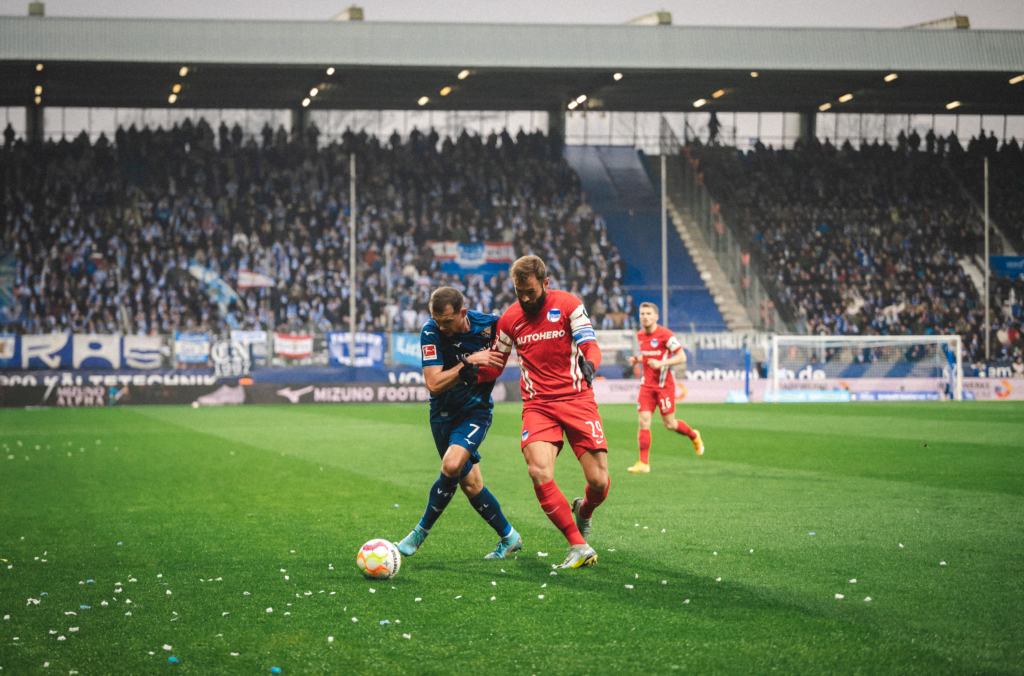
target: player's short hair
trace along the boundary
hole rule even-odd
[[[446,286],[436,289],[431,295],[429,303],[430,314],[443,314],[446,308],[451,305],[452,311],[458,313],[463,307],[463,296],[461,292],[455,288]]]
[[[649,302],[642,302],[639,307],[640,311],[645,308],[648,308],[654,311],[656,315],[660,315],[658,308],[658,306],[653,303]]]
[[[535,255],[527,255],[516,260],[512,266],[511,271],[511,276],[515,282],[523,282],[533,277],[542,283],[547,277],[546,266],[542,259]]]

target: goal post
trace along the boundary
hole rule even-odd
[[[958,335],[832,336],[776,335],[771,337],[768,382],[769,391],[777,393],[785,389],[785,381],[801,379],[826,379],[883,378],[947,380],[949,397],[959,402],[963,398],[962,379],[962,338]]]

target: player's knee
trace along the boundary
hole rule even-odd
[[[553,479],[553,473],[551,468],[541,465],[531,463],[528,466],[528,472],[535,485],[545,483]]]
[[[444,475],[452,478],[462,476],[463,464],[458,462],[445,458],[442,464],[441,470]]]
[[[609,479],[606,471],[587,478],[588,487],[593,491],[599,493],[603,493],[608,489],[609,483]]]

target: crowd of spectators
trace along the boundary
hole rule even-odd
[[[982,261],[983,224],[970,190],[960,181],[958,169],[979,163],[986,152],[1008,164],[1021,162],[1021,149],[1014,140],[997,149],[994,136],[973,140],[965,150],[953,134],[945,138],[929,133],[922,144],[918,134],[900,134],[896,148],[876,141],[856,149],[847,141],[839,148],[815,140],[797,143],[793,149],[777,151],[759,144],[749,154],[715,146],[692,146],[710,193],[721,202],[721,213],[761,260],[767,282],[799,332],[826,335],[867,334],[958,334],[963,337],[965,357],[972,365],[984,359],[984,301],[961,261]],[[1003,281],[993,287],[991,359],[1008,364],[1020,359],[1024,350],[1020,329],[1023,282]],[[1021,189],[1000,188],[1005,218],[1019,230],[1012,211],[1021,199]]]
[[[112,143],[102,134],[94,144],[85,136],[32,146],[16,139],[8,126],[0,164],[0,190],[4,218],[0,228],[0,259],[12,252],[16,258],[14,291],[22,317],[3,328],[29,334],[50,332],[167,334],[177,331],[223,334],[231,328],[302,332],[349,328],[349,156],[354,152],[357,166],[357,329],[417,332],[427,318],[429,293],[440,284],[460,288],[472,310],[500,313],[516,300],[509,275],[445,275],[429,241],[512,242],[516,256],[534,252],[548,262],[553,288],[567,288],[582,297],[600,325],[628,324],[634,308],[620,285],[625,276],[624,263],[607,239],[602,219],[585,204],[578,177],[563,159],[558,145],[539,132],[440,139],[436,131],[380,139],[351,131],[323,146],[315,125],[300,134],[265,127],[259,140],[222,124],[216,133],[204,120],[168,129],[118,129]],[[234,289],[246,271],[272,280],[272,287],[239,288],[240,299],[219,307],[188,271],[192,261],[217,273]]]

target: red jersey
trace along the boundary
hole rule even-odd
[[[670,366],[664,366],[657,370],[648,365],[651,359],[665,360],[677,353],[682,347],[671,331],[661,326],[656,326],[653,332],[649,334],[642,328],[637,335],[640,346],[640,355],[643,365],[641,379],[642,386],[663,388],[667,386],[674,386],[674,380]]]
[[[600,354],[591,322],[581,301],[569,292],[550,290],[540,311],[533,315],[525,315],[519,303],[514,304],[499,319],[496,328],[495,350],[507,360],[514,346],[518,352],[521,370],[522,400],[557,400],[581,395],[593,399],[593,393],[587,388],[578,364],[580,354],[597,366],[600,362]]]

